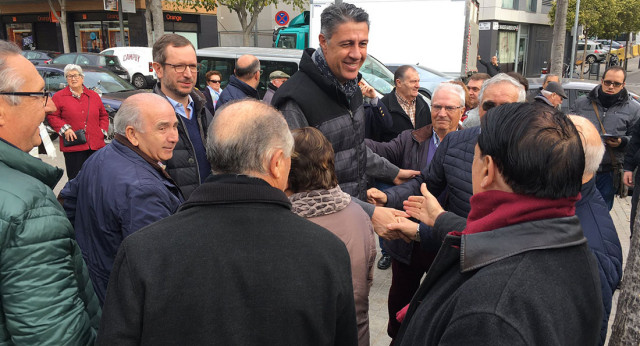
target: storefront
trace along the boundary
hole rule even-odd
[[[3,28],[4,39],[14,42],[25,50],[32,50],[36,49],[43,50],[58,50],[57,40],[58,40],[57,33],[59,29],[56,25],[55,16],[52,22],[51,13],[42,13],[40,14],[4,16],[0,16],[0,22]]]
[[[76,51],[81,52],[98,52],[111,47],[123,46],[121,41],[118,17],[118,13],[103,12],[101,13],[72,13],[72,21]],[[126,46],[130,45],[129,34],[128,21],[124,20],[124,37]]]

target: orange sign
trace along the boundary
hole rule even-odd
[[[52,11],[50,11],[50,16],[52,24],[53,23],[58,23],[58,19],[57,18],[55,14],[57,14],[59,17],[60,15],[59,11],[58,13],[57,11],[54,15],[54,12]]]

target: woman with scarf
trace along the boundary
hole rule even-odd
[[[69,86],[53,94],[52,99],[56,106],[57,110],[47,116],[48,123],[60,136],[60,149],[64,155],[68,180],[72,180],[79,172],[83,164],[91,154],[104,146],[109,124],[109,118],[99,95],[83,85],[84,75],[81,67],[74,64],[67,64],[64,69],[64,74]]]
[[[373,227],[368,216],[360,206],[352,201],[351,196],[340,189],[334,167],[334,154],[332,146],[320,131],[310,126],[291,131],[294,138],[294,152],[291,158],[291,169],[289,175],[289,186],[286,192],[292,204],[293,212],[329,230],[344,242],[350,255],[353,287],[358,329],[358,341],[360,346],[369,345],[369,321],[368,314],[369,302],[368,298],[373,276],[373,269],[376,253]]]

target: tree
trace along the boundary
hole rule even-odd
[[[251,32],[257,22],[259,14],[268,5],[281,3],[292,4],[296,8],[303,10],[305,5],[307,4],[307,0],[176,0],[174,4],[175,8],[183,7],[188,7],[197,10],[202,9],[211,11],[220,6],[224,6],[236,13],[241,25],[243,33],[243,46],[250,46],[251,38]]]
[[[568,0],[557,0],[555,19],[553,27],[553,39],[551,55],[551,66],[550,73],[558,76],[562,76],[563,68],[565,40],[566,36],[566,29]]]
[[[67,21],[66,4],[66,0],[57,0],[60,7],[60,17],[57,13],[57,11],[54,7],[52,0],[47,0],[52,13],[58,21],[59,25],[60,25],[63,44],[63,49],[64,53],[69,53],[70,51],[68,38]]]
[[[162,0],[146,0],[145,4],[146,4],[145,18],[147,31],[148,45],[151,46],[154,44],[157,39],[164,35],[164,22],[162,4]],[[151,33],[151,20],[153,24],[153,36]]]

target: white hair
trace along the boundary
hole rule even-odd
[[[466,95],[464,89],[459,85],[448,82],[442,82],[434,90],[432,99],[435,99],[437,93],[444,90],[449,91],[456,94],[456,96],[458,96],[460,100],[460,106],[465,106],[465,97]]]
[[[523,85],[519,83],[516,79],[504,73],[500,73],[489,79],[484,81],[481,90],[479,94],[479,104],[482,105],[483,100],[484,92],[488,87],[494,84],[498,84],[507,83],[512,85],[518,88],[518,98],[516,102],[526,102],[526,93]]]
[[[78,72],[80,76],[84,77],[83,71],[81,67],[79,65],[73,64],[67,64],[64,68],[64,74],[65,78],[67,77],[68,73],[72,71],[76,71]]]
[[[6,63],[7,58],[11,56],[20,55],[21,51],[14,43],[2,40],[0,40],[0,92],[15,92],[19,90],[24,83],[24,79],[20,75],[17,69],[11,66]],[[14,106],[20,104],[21,97],[8,95],[1,95],[4,99]]]
[[[541,94],[546,97],[548,98],[549,97],[554,93],[549,91],[542,89],[544,90],[540,90]]]

